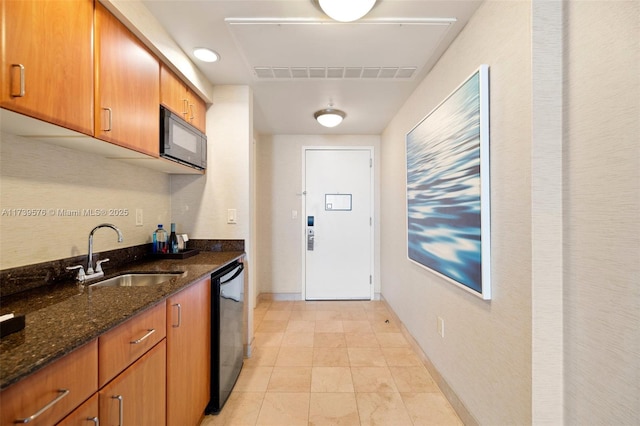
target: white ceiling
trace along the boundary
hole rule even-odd
[[[257,131],[264,134],[380,134],[396,112],[461,30],[482,1],[444,0],[383,0],[363,19],[354,23],[338,23],[329,19],[309,0],[142,0],[144,4],[213,85],[239,84],[252,86],[254,96],[254,124]],[[313,118],[314,112],[331,104],[348,114],[342,124],[332,129],[323,128]],[[193,47],[209,47],[221,55],[221,61],[211,64],[201,63],[191,55]]]

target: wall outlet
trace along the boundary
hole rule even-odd
[[[444,319],[438,316],[437,319],[437,325],[438,333],[443,339],[444,337]]]
[[[143,210],[141,209],[136,209],[135,212],[135,225],[138,226],[143,226]]]

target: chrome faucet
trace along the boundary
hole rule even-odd
[[[114,230],[118,235],[118,241],[120,244],[123,240],[123,235],[119,228],[112,224],[104,223],[92,229],[88,238],[88,256],[87,271],[85,272],[82,265],[65,268],[68,270],[73,270],[78,269],[77,280],[80,282],[104,276],[101,264],[110,260],[108,258],[97,261],[95,271],[93,267],[93,237],[96,230],[106,227]]]

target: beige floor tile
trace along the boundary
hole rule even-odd
[[[283,347],[304,347],[313,348],[314,344],[314,333],[296,332],[285,332],[281,345]]]
[[[233,390],[240,392],[262,392],[266,391],[273,368],[274,367],[243,367]]]
[[[291,310],[277,310],[269,309],[265,314],[263,320],[263,321],[268,320],[283,320],[287,321],[290,317],[292,312]]]
[[[314,335],[314,347],[342,348],[346,347],[346,342],[345,338],[344,333],[320,333],[316,332]]]
[[[254,345],[257,347],[280,347],[284,333],[282,332],[255,332],[254,335]]]
[[[260,324],[256,331],[259,332],[284,332],[288,325],[288,320],[263,320]]]
[[[388,366],[421,366],[422,364],[419,358],[411,348],[381,348]]]
[[[271,375],[267,389],[268,392],[310,392],[311,386],[311,376],[312,367],[274,367],[273,371]]]
[[[319,321],[337,321],[341,320],[341,314],[339,310],[317,310],[316,313],[316,320]]]
[[[355,392],[361,393],[362,392],[398,392],[394,379],[388,367],[352,367],[351,370]]]
[[[309,426],[359,426],[360,424],[355,394],[347,393],[312,393],[310,398],[309,417]]]
[[[340,319],[348,321],[368,321],[367,315],[365,311],[363,310],[348,310],[344,311],[341,311]]]
[[[269,392],[265,394],[256,425],[262,426],[308,426],[310,393],[291,393]]]
[[[370,332],[354,332],[350,333],[345,333],[345,338],[348,348],[378,348],[379,344],[374,333]]]
[[[384,393],[356,393],[356,397],[361,425],[392,426],[411,426],[412,422],[402,400],[399,393],[386,392]]]
[[[400,328],[393,321],[389,320],[389,322],[383,321],[371,321],[372,326],[374,330],[374,332],[379,333],[397,333],[401,332]]]
[[[373,330],[369,321],[365,319],[366,320],[343,320],[343,329],[345,333],[356,332],[372,333]]]
[[[244,367],[270,366],[274,366],[277,358],[277,355],[280,349],[278,346],[268,347],[264,347],[256,346],[252,351],[251,357],[244,360]]]
[[[343,325],[341,320],[320,320],[316,319],[315,332],[318,333],[344,333]],[[320,311],[317,312],[319,315]]]
[[[422,393],[431,392],[439,392],[439,388],[425,367],[401,367],[393,366],[389,368],[393,377],[399,392],[418,392]]]
[[[255,426],[264,396],[264,393],[258,392],[233,392],[218,415],[206,416],[200,426]]]
[[[347,348],[351,367],[386,367],[387,365],[383,354],[380,348]]]
[[[294,320],[311,321],[315,321],[316,319],[316,311],[314,310],[292,310],[289,319],[290,321]]]
[[[392,333],[376,333],[376,337],[381,347],[410,347],[408,342],[402,333],[396,333],[390,332]]]
[[[281,347],[276,360],[276,366],[287,367],[312,367],[313,352],[313,348],[285,347]]]
[[[313,334],[315,331],[315,324],[316,324],[315,320],[300,320],[290,319],[286,328],[285,332],[301,332]],[[293,316],[293,311],[292,314]]]
[[[314,347],[313,358],[312,362],[314,367],[349,367],[350,365],[348,353],[346,348],[332,348]]]
[[[412,420],[414,425],[425,426],[464,426],[444,396],[440,392],[435,393],[405,393],[401,394],[402,399]]]
[[[311,392],[354,392],[354,388],[351,373],[351,369],[348,367],[312,367]]]
[[[270,307],[269,305],[269,310],[274,311],[291,311],[293,307],[295,302],[294,301],[286,300],[280,300],[278,301],[272,301]]]

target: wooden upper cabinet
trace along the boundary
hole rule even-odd
[[[160,74],[160,91],[161,103],[186,121],[194,126],[203,132],[206,132],[206,103],[197,95],[180,79],[171,71],[165,65],[161,65]]]
[[[0,103],[1,107],[87,134],[93,135],[93,57],[92,52],[93,0],[1,0],[2,22],[5,38],[3,42],[4,54],[2,60]]]
[[[100,4],[96,1],[95,10],[95,53],[96,57],[95,74],[96,89],[95,104],[95,137],[131,149],[153,156],[159,157],[159,62],[153,55],[125,26]]]

